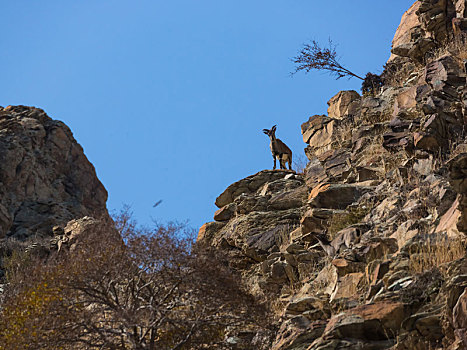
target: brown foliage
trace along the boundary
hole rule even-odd
[[[124,241],[115,239],[115,229],[103,226],[84,238],[74,251],[62,251],[45,261],[32,261],[25,255],[13,257],[8,277],[9,284],[0,317],[0,329],[6,330],[0,335],[0,349],[150,349],[178,349],[225,348],[223,341],[226,328],[255,323],[265,319],[263,310],[250,295],[244,292],[218,252],[195,248],[185,226],[176,224],[160,225],[151,230],[139,229],[125,213],[116,219],[116,226]],[[30,261],[24,265],[21,260]]]
[[[373,96],[377,94],[383,86],[383,82],[380,76],[369,72],[365,77],[365,78],[362,84],[361,90],[364,96]]]

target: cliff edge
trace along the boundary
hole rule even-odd
[[[232,184],[215,200],[219,209],[214,216],[214,221],[206,224],[199,230],[198,243],[214,246],[228,253],[232,267],[242,272],[244,285],[251,291],[270,300],[277,318],[277,333],[261,348],[280,350],[367,349],[467,349],[467,258],[466,254],[467,212],[467,88],[466,73],[467,51],[467,2],[463,0],[422,0],[416,2],[404,15],[393,42],[392,55],[382,75],[383,89],[362,96],[355,91],[342,91],[329,100],[328,115],[313,115],[300,126],[309,162],[302,174],[286,171],[263,171]],[[239,349],[255,349],[249,339],[238,336],[235,346]]]

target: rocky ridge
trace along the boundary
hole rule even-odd
[[[265,170],[230,185],[215,201],[219,208],[212,221],[199,230],[198,243],[216,246],[229,254],[232,266],[242,272],[244,284],[253,292],[273,300],[278,329],[270,344],[264,344],[263,348],[279,350],[368,349],[467,349],[467,258],[466,254],[467,210],[467,136],[465,131],[467,102],[466,0],[422,0],[416,2],[403,17],[393,42],[392,55],[383,74],[385,83],[382,90],[363,97],[355,91],[341,91],[329,101],[328,115],[314,115],[301,125],[301,131],[309,162],[302,174],[282,170],[276,171]],[[258,348],[239,336],[235,347],[239,349]]]
[[[57,243],[67,241],[69,235],[79,230],[76,225],[68,230],[63,230],[71,220],[78,220],[84,217],[94,217],[105,221],[110,218],[106,208],[107,192],[97,177],[95,170],[84,154],[82,147],[78,144],[69,128],[62,122],[52,119],[41,109],[23,106],[9,106],[4,108],[0,106],[0,246],[4,255],[20,246],[40,248],[46,251],[57,248]]]

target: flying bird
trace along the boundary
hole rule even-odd
[[[160,200],[156,202],[153,206],[153,208],[154,208],[158,206],[162,203],[162,200]]]

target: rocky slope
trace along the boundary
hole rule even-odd
[[[9,106],[5,108],[0,107],[0,247],[3,253],[21,245],[39,245],[47,251],[55,232],[55,243],[63,239],[63,229],[69,221],[87,216],[91,216],[107,220],[109,216],[106,208],[107,192],[96,176],[95,170],[84,154],[82,148],[73,137],[72,133],[66,125],[47,116],[43,110],[37,108],[21,106]]]
[[[309,162],[303,174],[286,171],[263,171],[232,184],[215,200],[219,209],[214,216],[214,221],[206,224],[199,230],[198,243],[216,246],[229,254],[232,266],[241,271],[245,285],[256,294],[266,296],[275,306],[278,330],[270,344],[264,343],[263,348],[279,350],[358,349],[467,349],[467,258],[466,254],[467,210],[467,137],[465,128],[467,119],[467,90],[466,73],[467,51],[467,2],[463,0],[422,0],[416,2],[404,15],[393,42],[392,55],[383,74],[384,87],[371,95],[363,96],[354,91],[341,91],[329,101],[328,115],[314,115],[301,125],[301,130]],[[247,349],[259,348],[239,335],[235,347]]]

